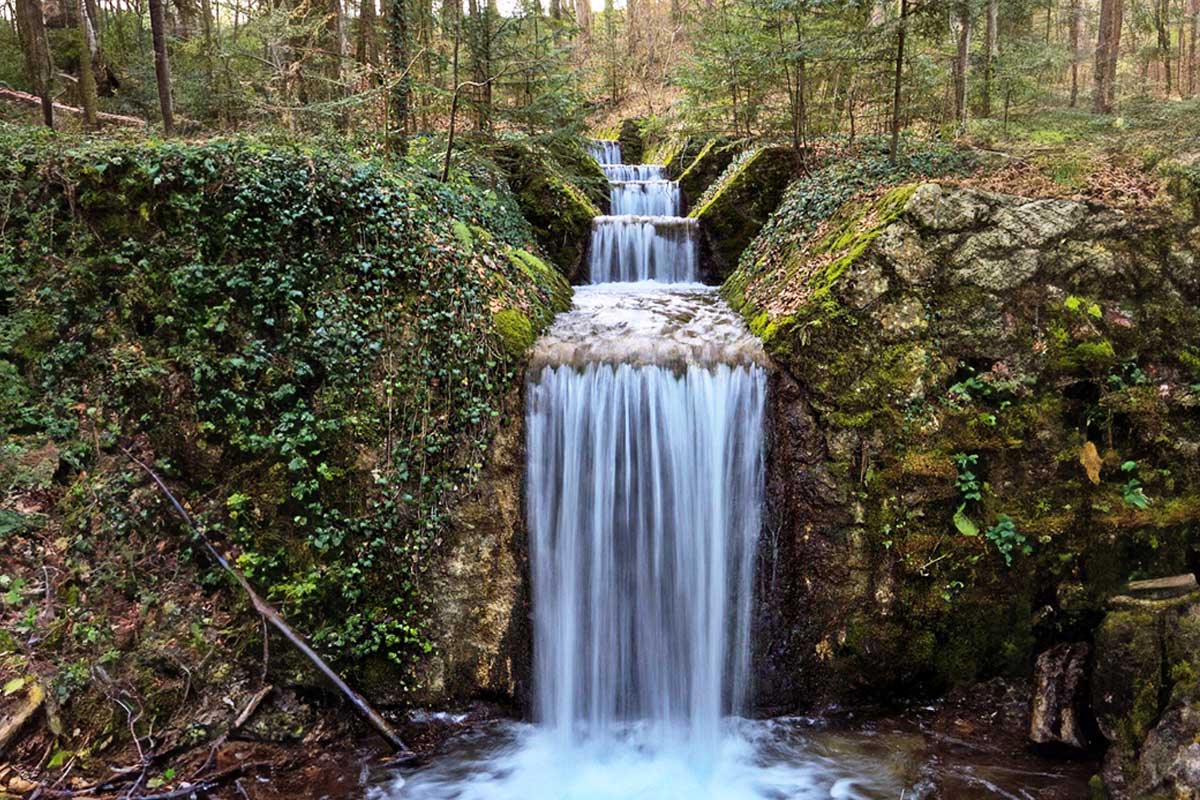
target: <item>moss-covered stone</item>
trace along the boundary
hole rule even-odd
[[[593,218],[602,213],[596,198],[589,196],[589,191],[600,184],[607,186],[599,169],[589,157],[578,168],[591,170],[587,183],[582,187],[574,183],[547,159],[520,147],[513,146],[502,149],[497,157],[507,174],[522,213],[532,227],[538,243],[559,271],[570,280],[574,280],[580,269]]]
[[[794,171],[795,163],[791,150],[780,147],[763,147],[745,154],[730,164],[715,184],[708,189],[688,215],[699,220],[705,241],[702,272],[708,280],[721,281],[730,275],[737,265],[740,254],[757,234],[778,203]]]
[[[683,145],[679,153],[667,164],[668,175],[679,182],[685,201],[692,203],[703,195],[706,189],[720,177],[738,153],[737,142],[723,138],[691,137]]]
[[[920,686],[930,691],[1000,673],[1026,675],[1035,650],[1061,638],[1084,639],[1103,616],[1105,600],[1131,577],[1175,574],[1196,563],[1200,515],[1195,488],[1200,485],[1200,401],[1187,355],[1200,343],[1197,285],[1161,271],[1163,241],[1180,242],[1173,228],[1139,229],[1104,211],[921,183],[867,193],[795,237],[773,222],[770,244],[756,242],[721,292],[764,343],[783,374],[775,379],[768,471],[770,530],[779,531],[774,588],[766,594],[760,660],[774,660],[771,674],[804,675],[790,683],[772,676],[768,704]],[[1094,483],[1080,458],[1089,442],[1101,464]],[[1149,730],[1139,716],[1127,731],[1131,741]],[[1029,251],[1029,264],[1002,255]],[[1187,677],[1190,663],[1173,668]]]

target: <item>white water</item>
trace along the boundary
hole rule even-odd
[[[460,735],[433,763],[368,792],[373,800],[796,800],[937,797],[923,774],[923,736],[881,733],[869,727],[851,735],[829,734],[803,719],[749,720],[738,717],[748,699],[753,569],[763,501],[763,427],[766,375],[762,346],[711,288],[693,284],[695,253],[682,243],[668,255],[657,227],[677,225],[654,218],[600,217],[597,231],[614,224],[656,228],[613,247],[604,275],[615,282],[577,288],[573,310],[560,316],[533,349],[527,384],[527,488],[534,626],[534,724],[501,722]],[[615,157],[604,142],[600,157]],[[666,282],[632,282],[650,276]]]
[[[593,219],[588,263],[591,284],[655,280],[670,283],[689,283],[697,280],[697,220],[666,216],[601,216]]]
[[[681,206],[680,190],[676,181],[662,180],[611,181],[610,196],[611,214],[616,215],[657,216],[679,216]]]

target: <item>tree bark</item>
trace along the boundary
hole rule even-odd
[[[985,30],[984,71],[981,102],[981,116],[989,119],[992,115],[992,88],[994,73],[994,65],[997,49],[998,23],[998,0],[987,0],[985,15]]]
[[[78,29],[80,50],[79,57],[79,89],[81,105],[83,109],[84,125],[88,130],[95,130],[99,128],[97,90],[90,43],[92,38],[89,34],[90,22],[87,6],[84,0],[77,0]]]
[[[154,55],[154,62],[160,107],[165,136],[172,136],[174,132],[174,121],[171,92],[171,79],[169,59],[167,49],[164,14],[162,0],[149,0],[149,7]]]
[[[955,120],[959,135],[965,133],[967,118],[967,80],[969,68],[969,52],[971,24],[971,8],[969,0],[960,0],[957,10],[956,54],[953,79],[954,87]]]
[[[901,112],[902,84],[905,42],[908,12],[909,7],[908,0],[900,0],[900,12],[898,24],[896,53],[894,74],[891,135],[889,151],[889,160],[893,165],[897,160],[899,140]]]
[[[361,0],[355,55],[356,61],[363,65],[368,65],[374,62],[374,30],[376,22],[375,5],[374,0]]]
[[[1115,106],[1116,94],[1116,76],[1122,26],[1123,0],[1101,0],[1100,15],[1095,59],[1093,109],[1096,114],[1111,114]]]
[[[1157,37],[1157,45],[1162,62],[1164,74],[1166,95],[1169,98],[1173,91],[1171,64],[1171,50],[1169,26],[1169,0],[1156,0],[1154,4],[1154,20]]]
[[[25,66],[36,95],[39,97],[45,126],[54,128],[54,106],[51,94],[52,61],[47,41],[42,8],[39,0],[16,0],[16,12],[19,36],[23,46]]]
[[[1070,29],[1069,36],[1071,56],[1071,88],[1069,105],[1073,108],[1078,105],[1079,81],[1080,44],[1082,31],[1083,17],[1081,6],[1081,0],[1072,0],[1069,21]]]
[[[1188,63],[1188,76],[1187,89],[1189,97],[1196,95],[1197,81],[1197,49],[1198,29],[1200,29],[1200,0],[1190,0],[1190,7]]]
[[[592,27],[592,20],[590,0],[575,0],[575,7],[576,21],[580,31],[580,38],[585,41],[590,38]]]
[[[395,155],[406,156],[408,152],[407,126],[409,113],[410,85],[408,74],[409,48],[406,0],[390,0],[388,20],[390,58],[393,74],[398,76],[390,93],[391,115],[388,142],[389,150]]]

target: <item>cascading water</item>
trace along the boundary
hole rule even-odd
[[[868,797],[855,791],[863,759],[829,758],[803,751],[804,737],[777,723],[738,719],[747,695],[753,570],[763,499],[763,422],[767,363],[760,344],[711,288],[692,283],[697,275],[694,226],[678,216],[616,216],[595,219],[591,245],[591,286],[577,288],[573,310],[559,317],[534,348],[527,384],[527,486],[534,629],[535,725],[508,725],[460,744],[460,753],[398,780],[386,797],[509,800],[729,800],[784,797]],[[620,156],[616,142],[596,142],[594,152],[610,171]],[[661,169],[638,165],[623,180],[665,181]],[[899,796],[895,786],[884,782],[887,796]]]
[[[610,198],[611,214],[616,215],[659,216],[674,217],[680,213],[680,192],[677,182],[666,180],[642,180],[640,181],[611,181]]]
[[[667,216],[598,216],[593,219],[588,259],[590,283],[624,282],[654,280],[672,283],[694,282],[697,277],[697,220]]]

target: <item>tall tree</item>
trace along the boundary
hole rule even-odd
[[[1200,0],[1190,0],[1189,13],[1190,18],[1189,23],[1189,43],[1187,65],[1188,78],[1187,83],[1187,92],[1189,97],[1194,96],[1197,88],[1197,70],[1200,66],[1197,62],[1197,49],[1198,29],[1200,29]]]
[[[408,73],[409,59],[409,40],[407,18],[407,0],[390,0],[388,15],[389,49],[394,83],[390,92],[390,122],[388,136],[388,147],[395,155],[406,156],[408,152],[408,142],[407,129],[410,100],[410,81]]]
[[[172,136],[174,132],[174,121],[172,103],[171,73],[167,48],[164,13],[162,0],[149,0],[149,7],[156,79],[164,132],[165,136]]]
[[[967,117],[967,79],[969,67],[970,34],[972,25],[971,0],[958,0],[954,18],[956,49],[953,73],[955,120],[959,135],[965,132]]]
[[[592,17],[590,0],[575,0],[575,7],[576,21],[580,31],[581,38],[585,41],[590,38],[592,26]]]
[[[998,8],[999,0],[987,0],[985,8],[985,27],[984,66],[983,84],[981,88],[981,117],[990,118],[992,114],[992,89],[995,71],[995,62],[997,51],[998,23]]]
[[[1123,7],[1123,0],[1101,0],[1095,60],[1093,106],[1094,113],[1106,114],[1111,113],[1115,107],[1117,67],[1122,29]]]
[[[1083,15],[1081,5],[1081,0],[1072,0],[1069,15],[1069,43],[1071,55],[1071,88],[1069,106],[1076,107],[1078,102],[1079,82],[1080,42],[1082,37]]]
[[[365,66],[373,63],[375,58],[375,25],[376,17],[374,0],[361,0],[359,19],[356,42],[355,58],[358,63]]]
[[[25,66],[35,93],[40,98],[44,125],[54,128],[54,111],[51,90],[52,63],[46,33],[42,7],[39,0],[16,0],[16,12],[18,32],[22,43]]]
[[[94,49],[90,42],[94,39],[90,34],[91,23],[86,1],[77,0],[76,5],[79,41],[79,79],[78,83],[81,102],[84,114],[84,126],[92,131],[99,128],[97,90],[92,54]]]
[[[896,52],[894,70],[891,128],[891,136],[889,150],[889,159],[891,163],[895,163],[898,155],[899,137],[901,121],[901,109],[903,66],[905,53],[905,44],[909,7],[908,0],[900,0],[900,12],[898,22]]]
[[[1157,49],[1163,65],[1166,95],[1169,96],[1173,93],[1171,59],[1171,40],[1169,27],[1170,19],[1170,11],[1169,0],[1152,0],[1153,18],[1157,40]]]

